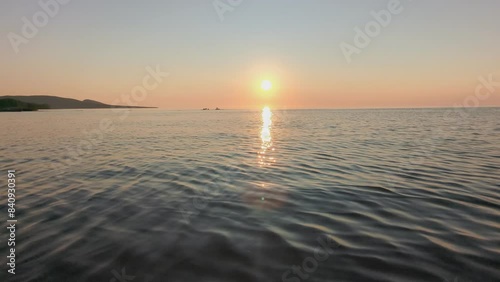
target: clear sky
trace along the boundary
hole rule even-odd
[[[33,16],[42,9],[39,3],[51,0],[23,1],[9,0],[0,2],[0,95],[52,95],[82,99],[92,99],[110,103],[142,83],[146,66],[157,67],[171,75],[152,91],[141,104],[174,109],[212,107],[235,108],[254,108],[266,104],[281,108],[342,108],[455,106],[475,93],[478,77],[496,73],[496,81],[500,81],[500,0],[475,1],[457,0],[400,0],[401,13],[391,15],[390,22],[348,61],[340,47],[342,42],[354,45],[355,27],[363,28],[374,19],[371,11],[387,10],[389,0],[340,1],[328,0],[243,0],[222,15],[222,21],[212,1],[178,0],[173,1],[73,0],[62,6],[34,36],[17,45],[19,53],[15,52],[9,34],[23,35],[23,16],[33,23]],[[500,106],[500,86],[487,98],[480,100],[480,106]],[[264,92],[260,86],[264,78],[272,82],[272,89]],[[219,0],[229,6],[232,0]]]

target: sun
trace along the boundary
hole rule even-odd
[[[265,91],[269,91],[272,87],[272,83],[268,80],[263,80],[261,83],[261,89]]]

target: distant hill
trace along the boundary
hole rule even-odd
[[[0,99],[11,99],[26,103],[36,104],[41,105],[48,106],[49,109],[83,109],[106,108],[155,108],[153,107],[125,106],[114,105],[110,105],[106,104],[96,101],[87,99],[82,101],[74,99],[54,96],[36,95],[31,96],[0,96]]]
[[[46,104],[42,104],[28,103],[20,101],[15,99],[9,98],[0,98],[0,111],[36,111],[39,109],[47,109],[50,107]]]

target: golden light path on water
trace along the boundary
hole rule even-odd
[[[272,146],[271,128],[272,122],[272,114],[271,109],[266,105],[262,110],[262,122],[261,135],[260,133],[261,139],[261,149],[259,152],[258,161],[260,166],[267,166],[275,162],[275,159],[266,155],[268,150],[275,150]]]
[[[280,190],[272,188],[274,185],[266,180],[257,185],[257,189],[252,191],[243,196],[245,201],[258,208],[258,210],[270,210],[279,208],[283,205],[287,196]],[[261,146],[258,152],[258,163],[260,168],[265,169],[276,162],[274,155],[275,147],[273,146],[272,131],[272,119],[273,115],[271,109],[266,105],[262,110],[261,116],[262,118],[262,125],[260,129]]]

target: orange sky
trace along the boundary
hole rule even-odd
[[[15,53],[7,35],[1,42],[0,95],[53,95],[111,103],[141,84],[148,66],[157,67],[171,75],[151,91],[140,104],[170,109],[224,108],[260,108],[264,103],[279,108],[449,107],[461,104],[474,93],[479,77],[497,73],[495,81],[500,81],[500,54],[497,50],[500,42],[500,20],[496,14],[500,2],[480,2],[471,9],[469,1],[444,1],[438,4],[401,2],[404,9],[364,48],[348,62],[340,46],[343,41],[353,45],[356,26],[362,27],[374,19],[369,12],[385,10],[388,1],[331,2],[315,1],[305,3],[293,2],[286,6],[265,2],[247,3],[237,7],[221,21],[212,5],[203,1],[137,4],[131,1],[129,6],[118,6],[100,2],[90,1],[65,6],[27,43],[18,45],[19,52]],[[0,18],[0,32],[22,34],[23,16],[28,18],[40,9],[36,1],[0,3],[1,10],[10,12]],[[500,106],[500,86],[488,98],[479,100],[479,106]],[[264,78],[273,82],[273,89],[268,92],[261,91],[260,84]],[[93,10],[93,19],[85,15]]]

